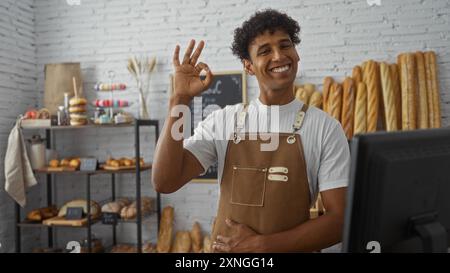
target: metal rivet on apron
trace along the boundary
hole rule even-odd
[[[242,139],[238,136],[234,138],[233,141],[235,144],[238,144],[241,140]]]
[[[292,135],[287,138],[287,142],[288,144],[292,144],[295,143],[296,140],[294,135]]]

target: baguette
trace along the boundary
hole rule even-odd
[[[363,72],[363,80],[366,85],[368,101],[367,110],[367,132],[375,132],[377,129],[379,110],[379,96],[377,70],[377,65],[374,60],[369,60],[365,66],[365,70]]]
[[[171,253],[189,253],[191,250],[192,244],[192,240],[189,231],[178,231],[175,236],[174,242]]]
[[[391,77],[390,68],[387,63],[382,62],[380,65],[380,70],[382,90],[382,94],[383,102],[385,110],[385,122],[387,131],[394,131],[398,130],[397,123],[397,115],[395,106],[395,95],[393,89]]]
[[[359,83],[362,82],[362,72],[361,67],[357,65],[357,66],[354,67],[352,71],[352,75],[354,86],[358,86]]]
[[[355,110],[354,119],[354,135],[364,133],[367,131],[367,94],[366,85],[362,82],[360,82],[357,87],[356,96]]]
[[[195,222],[190,233],[192,241],[192,251],[195,253],[200,253],[202,249],[203,240],[202,235],[200,224],[197,222]]]
[[[158,233],[157,252],[160,253],[167,253],[170,251],[172,242],[173,218],[174,220],[174,211],[173,207],[168,206],[163,209],[161,216],[160,225],[159,235]]]
[[[343,81],[343,90],[342,109],[341,118],[342,122],[342,126],[347,139],[351,139],[353,136],[353,130],[355,99],[355,95],[354,84],[352,78],[348,77]]]
[[[425,53],[426,74],[427,82],[427,89],[430,94],[431,92],[431,102],[433,109],[433,119],[432,128],[441,128],[441,116],[440,97],[440,93],[439,89],[437,65],[435,52],[430,51]]]
[[[428,95],[426,79],[425,64],[424,56],[423,52],[415,52],[416,64],[416,69],[418,86],[417,113],[417,129],[424,129],[429,128],[428,104],[427,93]]]
[[[311,96],[311,97],[309,101],[309,105],[312,106],[316,107],[320,109],[321,109],[323,100],[322,95],[322,93],[315,91]]]
[[[397,124],[397,128],[400,129],[402,128],[402,119],[401,121],[402,116],[402,112],[401,103],[402,105],[401,98],[401,90],[400,85],[399,72],[398,65],[396,64],[391,64],[389,65],[391,74],[392,88],[395,95],[394,96],[396,112]]]
[[[402,54],[400,57],[400,62],[399,66],[401,70],[400,72],[401,78],[402,107],[402,130],[412,130],[416,129],[416,104],[415,97],[416,99],[415,80],[415,60],[413,54]]]
[[[330,95],[330,102],[329,107],[330,115],[340,122],[341,122],[340,117],[341,119],[342,105],[342,93],[343,93],[342,89],[342,85],[338,83],[334,83],[331,88]]]
[[[299,88],[298,90],[297,88],[296,94],[296,98],[306,104],[308,104],[309,100],[309,94],[307,90],[303,88]]]
[[[323,110],[328,113],[330,112],[328,110],[329,106],[329,99],[330,89],[333,83],[333,78],[329,77],[325,77],[323,83],[323,92],[322,90],[323,97]]]

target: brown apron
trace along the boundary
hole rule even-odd
[[[220,197],[218,211],[212,234],[212,242],[216,241],[217,234],[230,237],[232,232],[225,222],[225,218],[247,225],[259,234],[269,234],[288,230],[308,220],[310,205],[310,194],[302,143],[300,136],[297,132],[301,127],[308,107],[305,103],[297,113],[292,133],[286,133],[272,134],[272,137],[279,137],[279,147],[273,151],[261,151],[261,144],[270,142],[266,136],[252,140],[249,133],[241,134],[239,130],[245,127],[246,105],[236,118],[233,140],[229,140],[220,188]]]

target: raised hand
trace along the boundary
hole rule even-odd
[[[208,88],[212,81],[213,75],[207,64],[201,62],[197,63],[199,57],[204,47],[204,41],[200,41],[194,52],[195,40],[191,40],[183,58],[182,63],[180,63],[179,57],[180,45],[176,46],[173,57],[173,63],[175,71],[174,80],[174,95],[177,95],[192,98],[200,94]],[[206,73],[206,77],[201,81],[200,74],[203,69]]]

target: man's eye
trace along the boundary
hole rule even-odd
[[[291,46],[291,44],[284,44],[282,45],[281,46],[282,49],[290,48]]]
[[[259,54],[260,55],[267,55],[269,52],[269,50],[262,50],[264,51],[260,51]]]

